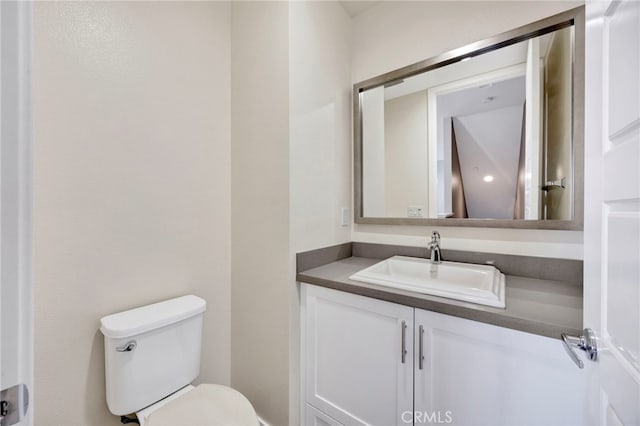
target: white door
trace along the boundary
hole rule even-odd
[[[344,425],[406,425],[402,418],[410,420],[413,407],[413,308],[302,283],[302,359],[305,384],[303,389],[305,402]]]
[[[540,202],[541,196],[540,185],[541,180],[540,176],[541,163],[540,165],[542,138],[542,103],[541,94],[543,81],[541,72],[540,43],[539,38],[528,39],[528,48],[526,68],[525,134],[525,176],[524,203],[524,213],[525,219],[540,219]]]
[[[585,265],[584,284],[585,308],[584,325],[594,330],[598,340],[598,362],[585,361],[585,369],[591,370],[590,403],[590,417],[593,424],[614,424],[640,425],[640,2],[632,0],[604,2],[587,2],[586,17],[586,70],[585,219]]]
[[[15,424],[24,425],[33,424],[27,389],[32,389],[32,343],[31,310],[29,210],[30,206],[29,174],[30,164],[29,154],[30,108],[29,85],[30,59],[30,33],[31,5],[27,2],[1,1],[0,6],[0,173],[0,371],[0,425],[5,426]]]
[[[423,310],[416,308],[415,313],[415,424],[490,425],[576,425],[585,424],[588,418],[584,408],[586,404],[585,386],[586,380],[584,371],[578,369],[566,355],[559,340]]]

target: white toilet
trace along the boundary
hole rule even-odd
[[[194,295],[189,295],[107,316],[101,319],[100,329],[104,336],[105,352],[106,396],[108,407],[113,414],[123,416],[135,413],[140,424],[146,426],[244,425],[259,426],[257,416],[250,402],[240,393],[226,386],[209,384],[194,386],[189,384],[199,375],[203,316],[206,306],[206,301]]]

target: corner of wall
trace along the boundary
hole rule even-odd
[[[232,255],[231,326],[231,385],[247,396],[263,420],[271,424],[284,425],[289,423],[289,281],[290,277],[289,192],[289,4],[285,2],[233,2],[231,8],[231,171]]]

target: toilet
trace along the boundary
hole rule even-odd
[[[259,426],[255,410],[247,399],[241,393],[226,386],[211,384],[192,385],[191,382],[199,375],[203,319],[206,306],[206,301],[192,294],[107,316],[101,319],[100,329],[104,337],[105,351],[106,400],[110,412],[120,416],[123,423],[132,421],[128,416],[134,413],[141,426],[203,426],[207,425],[244,426]]]

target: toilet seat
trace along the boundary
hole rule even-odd
[[[259,426],[255,411],[249,401],[240,392],[225,386],[213,384],[200,384],[148,414],[144,426]]]

